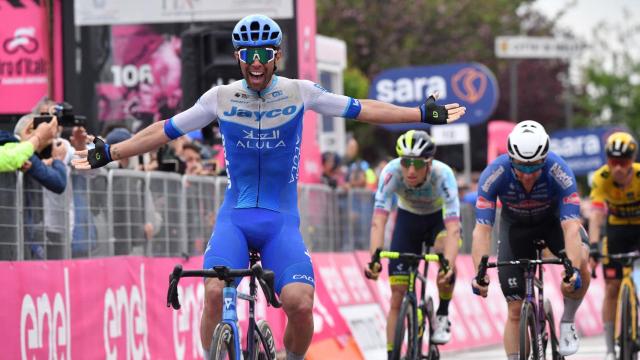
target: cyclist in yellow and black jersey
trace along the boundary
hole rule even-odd
[[[602,253],[606,255],[629,252],[640,248],[640,180],[640,163],[633,162],[637,154],[638,145],[635,139],[629,134],[625,132],[615,132],[608,137],[606,147],[607,163],[594,173],[590,196],[592,204],[592,209],[589,219],[589,235],[592,253],[597,255],[598,243],[601,237],[601,229],[606,219],[606,236],[602,246]],[[605,281],[605,294],[602,311],[607,351],[607,359],[614,359],[614,321],[616,310],[616,302],[622,276],[622,267],[620,263],[606,260],[602,262]],[[595,267],[598,256],[593,256],[591,262]]]

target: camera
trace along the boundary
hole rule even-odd
[[[38,116],[34,117],[34,128],[37,128],[38,125],[43,122],[50,122],[55,115],[58,120],[58,124],[63,127],[68,128],[76,126],[85,126],[86,116],[75,115],[73,111],[73,106],[66,102],[56,104],[50,108],[49,113],[42,113]]]

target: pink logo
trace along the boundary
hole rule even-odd
[[[569,195],[563,198],[563,204],[570,204],[580,206],[580,198],[576,192],[574,192]]]
[[[6,39],[3,43],[3,48],[7,54],[14,54],[20,49],[26,53],[31,54],[38,50],[39,46],[38,42],[35,36],[35,27],[20,27],[15,30],[13,38]]]
[[[495,207],[495,202],[490,201],[485,198],[481,196],[478,196],[476,203],[476,208],[481,210],[484,209],[494,209]]]

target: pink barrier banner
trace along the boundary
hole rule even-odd
[[[0,262],[0,285],[5,294],[0,320],[2,327],[0,334],[5,341],[1,358],[13,358],[150,359],[154,358],[203,359],[199,333],[204,294],[204,284],[201,278],[182,278],[178,289],[182,308],[177,311],[166,307],[168,276],[175,264],[180,263],[184,269],[200,269],[202,257],[186,260],[178,258],[114,257],[101,259],[30,262]],[[378,344],[385,336],[378,317],[386,314],[390,297],[386,266],[380,279],[376,282],[363,279],[362,268],[370,259],[366,252],[312,254],[316,276],[316,292],[314,306],[315,342],[331,338],[341,340],[353,335],[364,355],[377,359]],[[470,257],[462,255],[457,258],[458,279],[450,313],[452,324],[452,339],[443,351],[500,343],[506,314],[506,303],[500,290],[496,271],[489,271],[491,281],[489,297],[482,299],[472,294],[469,281],[475,273]],[[577,315],[577,323],[582,335],[595,335],[602,331],[600,312],[604,287],[601,275],[592,284]],[[286,320],[283,311],[269,307],[260,293],[255,316],[269,322],[280,348]],[[549,265],[545,272],[545,296],[553,303],[556,322],[560,320],[563,307],[559,288],[561,267]],[[436,266],[430,266],[428,293],[433,297],[437,307],[438,298],[435,284]],[[248,316],[248,303],[239,300],[238,311],[241,326],[245,329]],[[248,292],[247,280],[238,287],[243,292]]]

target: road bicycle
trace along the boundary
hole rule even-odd
[[[264,269],[257,262],[261,259],[256,252],[250,252],[250,269],[231,269],[225,266],[216,266],[211,270],[183,270],[181,265],[176,265],[170,276],[170,283],[167,296],[167,307],[171,306],[176,310],[180,309],[177,287],[180,279],[186,277],[194,277],[217,278],[225,282],[222,299],[222,320],[215,328],[210,348],[211,360],[227,359],[236,360],[244,359],[257,360],[265,360],[276,359],[276,348],[273,334],[266,320],[255,320],[255,303],[257,299],[257,282],[260,286],[269,304],[275,308],[280,308],[281,304],[275,295],[274,284],[274,272]],[[241,337],[241,330],[238,325],[238,318],[236,305],[238,297],[249,302],[249,314],[245,350],[241,349],[240,341]],[[239,293],[235,286],[235,279],[250,276],[249,289],[249,294]]]
[[[627,360],[638,358],[637,354],[640,349],[640,345],[638,342],[638,316],[637,312],[638,306],[638,300],[635,283],[633,279],[633,265],[636,260],[640,259],[640,251],[631,251],[633,252],[605,255],[601,256],[602,259],[607,259],[616,261],[621,263],[623,275],[618,293],[615,322],[615,334],[619,347],[618,359]]]
[[[397,259],[407,262],[409,277],[409,282],[407,291],[404,296],[397,319],[391,359],[395,360],[404,359],[422,359],[435,360],[440,358],[438,347],[429,340],[434,330],[434,308],[432,298],[426,294],[428,262],[440,262],[441,271],[449,272],[449,264],[442,254],[420,254],[385,251],[378,249],[372,256],[369,268],[373,269],[374,263],[380,263],[380,258]],[[416,291],[416,279],[421,282],[419,297]],[[425,261],[424,269],[420,274],[419,267],[421,261]],[[423,355],[423,340],[427,343],[427,352]]]
[[[543,264],[550,264],[563,265],[565,270],[564,282],[568,283],[575,272],[570,261],[562,251],[560,258],[542,259],[542,251],[546,246],[544,241],[536,241],[536,259],[523,259],[507,261],[488,262],[488,255],[483,256],[476,277],[476,282],[483,287],[488,285],[485,279],[487,269],[508,266],[520,266],[524,269],[525,289],[525,295],[521,308],[519,328],[519,352],[521,360],[531,359],[536,360],[545,359],[547,348],[550,344],[551,356],[552,360],[561,360],[565,358],[557,352],[559,346],[551,304],[548,299],[544,299],[543,282]],[[529,350],[531,351],[531,357],[527,357]]]

